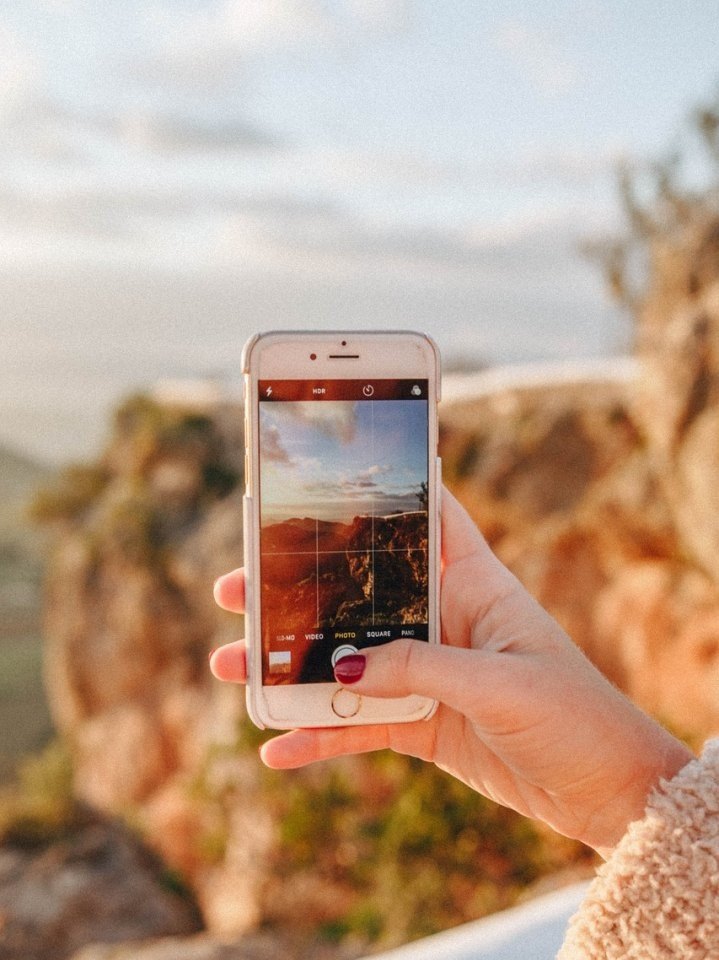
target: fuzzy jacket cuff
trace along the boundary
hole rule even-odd
[[[644,819],[631,824],[611,858],[601,867],[578,913],[572,920],[557,960],[707,960],[719,957],[719,739],[708,742],[700,759],[691,762],[670,781],[664,781],[651,793]]]

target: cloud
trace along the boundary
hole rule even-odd
[[[158,155],[274,149],[280,145],[275,135],[241,118],[215,119],[190,112],[169,111],[161,109],[138,109],[134,106],[87,110],[61,103],[37,91],[27,94],[20,109],[5,118],[6,142],[17,151],[34,152],[39,148],[45,160],[72,157],[79,159],[110,148],[118,151],[129,147]]]
[[[417,499],[417,491],[413,489],[408,490],[406,484],[379,483],[367,476],[365,471],[353,477],[338,475],[312,480],[306,483],[304,489],[309,497],[340,503],[351,501],[375,502],[386,507],[387,502],[412,501],[416,509]]]
[[[485,157],[471,160],[437,160],[421,153],[398,149],[380,152],[360,146],[350,149],[304,146],[293,146],[286,154],[286,162],[305,177],[320,180],[328,189],[345,191],[349,188],[363,189],[381,184],[387,189],[440,191],[461,189],[470,195],[480,189],[489,193],[498,186],[518,186],[536,192],[538,186],[559,186],[582,191],[599,178],[608,176],[627,155],[628,147],[617,138],[586,143],[569,143],[560,146],[530,145],[502,157],[490,152]],[[277,159],[284,163],[283,156],[278,153]]]
[[[182,87],[205,88],[220,87],[240,74],[246,62],[270,51],[291,50],[308,43],[326,40],[332,22],[317,0],[222,0],[198,9],[179,11],[176,5],[154,8],[148,16],[149,34],[156,38],[147,57],[136,65],[136,71],[144,78]]]
[[[576,86],[581,78],[581,73],[576,62],[563,51],[556,38],[549,31],[537,28],[525,22],[514,19],[502,23],[495,36],[495,43],[515,67],[533,83],[542,94],[552,96],[563,94]]]
[[[355,25],[370,31],[378,32],[383,34],[394,33],[406,30],[411,20],[411,15],[414,4],[409,0],[344,0],[343,6],[346,15]]]
[[[572,244],[599,222],[606,223],[604,205],[593,207],[587,203],[573,201],[521,211],[514,216],[455,227],[376,223],[362,218],[337,205],[316,208],[311,204],[290,204],[286,212],[277,197],[264,208],[258,200],[248,209],[240,204],[219,229],[213,256],[215,263],[258,266],[281,270],[288,275],[327,277],[342,281],[354,276],[421,278],[424,283],[443,280],[471,283],[489,279],[515,283],[517,270],[524,276],[551,270],[559,258],[571,255]]]
[[[172,7],[170,19],[174,25],[164,37],[165,49],[170,53],[183,53],[192,48],[218,51],[226,50],[239,55],[246,55],[269,49],[292,47],[310,40],[325,39],[331,21],[321,4],[313,0],[222,0],[222,2],[203,6],[197,10],[178,15],[176,6]]]
[[[157,38],[151,45],[147,56],[135,65],[135,72],[141,77],[169,86],[204,90],[220,89],[244,77],[244,69],[248,63],[271,54],[293,52],[315,48],[343,48],[364,38],[396,33],[407,27],[412,0],[337,0],[331,5],[315,0],[220,0],[197,9],[180,12],[176,5],[154,7],[147,16],[148,34]]]
[[[277,437],[291,438],[299,425],[308,425],[341,444],[345,445],[350,443],[355,439],[357,427],[357,415],[354,403],[339,404],[307,401],[288,403],[273,403],[268,405],[269,409],[263,411],[264,423],[272,424],[277,433]],[[308,457],[301,458],[289,457],[288,462],[307,468],[316,462]],[[274,450],[276,445],[274,439],[270,438],[271,449]]]
[[[261,424],[261,447],[263,460],[271,462],[290,465],[291,459],[288,453],[282,443],[280,431],[276,424],[272,424],[262,421]]]
[[[289,284],[331,283],[399,281],[417,286],[458,284],[463,288],[477,284],[516,283],[517,274],[527,279],[555,273],[558,261],[573,257],[573,244],[594,229],[609,229],[605,204],[570,201],[549,208],[539,204],[499,220],[479,220],[456,227],[375,223],[338,204],[298,200],[284,195],[248,196],[228,183],[197,185],[191,192],[178,191],[171,178],[165,183],[158,167],[144,183],[109,181],[106,174],[80,177],[71,185],[65,178],[25,193],[0,182],[0,213],[7,257],[28,248],[34,262],[59,263],[71,248],[76,256],[84,244],[88,260],[100,263],[118,258],[148,265],[168,262],[174,271],[201,268],[236,277],[269,274]],[[349,436],[350,425],[327,421],[326,430],[334,435]]]
[[[578,146],[569,145],[560,148],[536,147],[520,152],[510,158],[485,162],[472,173],[466,172],[465,177],[473,177],[478,181],[511,186],[530,187],[535,193],[538,187],[549,186],[581,191],[586,196],[586,188],[599,180],[614,176],[620,162],[627,157],[628,147],[617,140]]]
[[[558,262],[575,256],[576,241],[598,227],[606,231],[611,161],[610,148],[588,152],[530,152],[510,164],[475,173],[482,189],[552,180],[553,171],[569,185],[562,199],[515,191],[514,213],[445,225],[373,218],[338,200],[341,189],[317,169],[313,180],[306,157],[297,166],[295,150],[281,146],[230,150],[221,144],[242,139],[243,124],[196,124],[193,116],[164,113],[104,113],[83,117],[50,101],[38,101],[25,115],[4,125],[6,159],[13,153],[18,176],[0,180],[0,227],[6,260],[58,263],[70,256],[94,263],[122,262],[150,266],[168,265],[173,271],[202,270],[239,277],[273,275],[274,281],[306,290],[307,285],[398,282],[417,288],[509,284],[555,274]],[[211,164],[196,165],[191,154],[184,167],[169,144],[201,144],[220,158],[221,176]],[[606,166],[605,191],[573,188],[583,177],[599,186]],[[262,194],[255,179],[261,164],[271,188]],[[40,142],[53,152],[53,162],[36,159]],[[124,142],[122,165],[109,162]],[[248,131],[246,142],[259,143],[263,137]],[[299,181],[315,188],[298,194]],[[62,157],[63,145],[79,154]]]
[[[380,491],[381,487],[386,485],[386,478],[392,469],[388,466],[374,465],[364,470],[360,471],[353,477],[343,477],[340,483],[341,490],[349,497],[365,495],[369,491]],[[385,490],[381,495],[387,495]],[[380,482],[380,478],[385,478]]]
[[[13,116],[21,110],[36,84],[40,69],[38,61],[17,35],[5,25],[0,24],[0,121]]]
[[[378,516],[417,511],[419,504],[417,491],[398,491],[378,489],[371,492],[363,491],[349,492],[342,488],[323,492],[321,502],[334,507],[335,511],[343,510],[350,517],[355,514],[373,515]]]
[[[254,125],[241,120],[215,121],[185,115],[144,112],[137,112],[130,110],[106,121],[106,128],[117,135],[124,142],[159,152],[173,153],[186,152],[228,151],[275,147],[279,144],[274,136]]]
[[[382,465],[374,464],[359,474],[359,479],[369,479],[380,475],[384,475],[390,472],[393,468],[388,465]]]

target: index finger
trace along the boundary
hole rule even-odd
[[[245,613],[245,573],[244,568],[239,568],[221,576],[215,581],[213,591],[215,602],[222,608],[231,612],[240,613]]]

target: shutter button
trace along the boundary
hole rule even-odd
[[[359,653],[357,647],[351,644],[342,644],[333,651],[331,658],[332,667],[334,668],[339,660],[344,657]]]

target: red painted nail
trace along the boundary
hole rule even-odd
[[[343,684],[351,684],[360,680],[365,670],[366,664],[366,657],[362,654],[352,654],[341,658],[335,665],[334,670],[334,674],[337,681]]]

